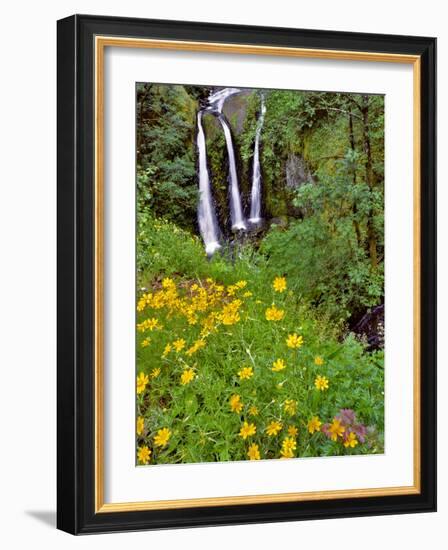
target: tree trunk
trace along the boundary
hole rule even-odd
[[[372,156],[370,139],[369,116],[369,99],[367,95],[362,95],[362,109],[361,109],[363,124],[363,147],[366,159],[365,167],[366,173],[366,181],[370,191],[373,191],[375,184],[375,178],[373,168]],[[376,237],[373,225],[373,211],[371,208],[367,222],[367,234],[370,258],[372,267],[376,268],[378,264],[377,247]]]
[[[359,223],[356,219],[357,211],[356,199],[353,204],[353,210],[354,219],[353,223],[357,240],[358,246],[362,246],[361,234],[360,230]],[[349,113],[349,138],[351,150],[355,153],[355,144],[353,122],[353,116],[351,110]],[[356,185],[356,168],[354,168],[352,178],[353,176],[353,184]]]

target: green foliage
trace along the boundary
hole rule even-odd
[[[347,176],[347,166],[354,160],[350,150],[344,159],[337,162],[334,177],[321,178],[320,182],[304,184],[295,192],[294,205],[301,210],[302,218],[292,222],[287,229],[275,227],[268,233],[261,246],[261,250],[269,259],[269,265],[287,276],[292,286],[304,299],[329,313],[333,320],[342,324],[352,315],[356,315],[379,302],[383,294],[383,274],[382,265],[372,265],[366,248],[367,234],[366,216],[372,211],[378,212],[379,219],[382,211],[382,194],[361,183],[354,184]],[[382,246],[382,223],[377,219],[377,230],[381,235],[377,245]]]
[[[194,235],[170,222],[162,219],[154,219],[152,215],[147,212],[143,212],[138,216],[137,237],[137,281],[139,287],[148,287],[154,279],[166,276],[181,275],[190,279],[198,279],[210,276],[218,279],[225,284],[232,284],[238,280],[251,276],[262,282],[269,276],[266,272],[266,263],[263,257],[255,253],[251,246],[239,246],[236,250],[226,246],[210,260],[206,256],[202,242],[198,236]]]
[[[197,99],[188,93],[184,86],[139,84],[137,88],[137,190],[138,212],[150,207],[153,213],[174,221],[183,227],[193,228],[195,223],[197,198],[194,139],[196,128],[196,113],[198,106]]]
[[[151,463],[203,462],[247,459],[248,446],[255,442],[259,447],[262,458],[279,458],[282,443],[290,426],[298,428],[296,456],[321,456],[383,452],[383,372],[381,356],[366,353],[361,343],[350,335],[341,342],[334,337],[331,327],[319,320],[297,293],[289,287],[283,292],[276,292],[272,286],[273,274],[267,270],[264,259],[243,249],[232,265],[225,257],[216,256],[211,262],[206,261],[200,241],[169,223],[149,218],[139,229],[139,265],[145,266],[146,290],[138,293],[143,305],[139,307],[138,322],[156,318],[160,326],[152,330],[137,331],[137,356],[138,372],[148,375],[148,384],[137,398],[138,415],[144,419],[144,430],[138,437],[138,446],[147,445],[152,451]],[[321,431],[310,435],[307,426],[312,416],[318,416],[323,423],[330,423],[341,408],[354,409],[359,422],[369,427],[367,440],[353,449],[344,447],[342,439],[332,441]],[[226,324],[219,321],[219,313],[234,300],[239,300],[238,319]],[[172,434],[168,446],[160,448],[153,443],[156,435],[161,428],[169,428]],[[245,440],[238,434],[244,421],[256,425],[256,434]],[[287,335],[295,333],[303,336],[303,344],[297,350],[286,345]],[[285,314],[280,321],[269,321],[265,311],[274,304]],[[282,424],[282,431],[273,437],[266,433],[267,425],[274,420]],[[314,384],[318,375],[325,376],[329,382],[328,390],[319,391]],[[230,400],[233,395],[240,395],[242,411],[231,411]],[[185,347],[178,352],[166,346],[181,338],[185,340]],[[182,385],[181,378],[186,369],[193,369],[194,379]],[[272,372],[273,362],[280,358],[285,361],[286,369]],[[245,367],[252,367],[253,376],[242,380],[238,373]],[[199,340],[205,341],[203,347],[190,354],[186,351]],[[291,413],[284,407],[288,399],[297,402],[297,409]],[[205,305],[192,299],[200,291],[206,296]],[[212,311],[218,314],[212,327],[205,323]],[[189,322],[185,314],[193,303],[194,322]],[[148,293],[161,298],[160,302],[144,302]],[[250,413],[251,405],[258,408],[257,416]],[[165,282],[168,275],[175,290]],[[149,337],[149,345],[141,345]],[[186,301],[180,307],[178,299]],[[159,373],[152,377],[155,368]]]

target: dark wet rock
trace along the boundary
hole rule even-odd
[[[311,172],[302,156],[292,153],[288,156],[285,167],[286,177],[286,186],[290,189],[295,189],[299,187],[304,183],[313,181],[313,178]]]
[[[270,219],[270,224],[271,226],[274,225],[284,228],[286,228],[288,224],[287,217],[275,217]]]
[[[368,351],[372,351],[384,348],[384,304],[381,304],[368,310],[361,318],[351,329],[359,338],[366,342]]]

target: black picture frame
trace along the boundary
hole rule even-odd
[[[281,521],[333,518],[436,511],[436,42],[436,38],[247,26],[78,15],[57,21],[58,152],[57,156],[58,200],[58,304],[57,449],[57,527],[72,534]],[[420,178],[421,209],[420,334],[421,342],[420,397],[421,477],[420,492],[416,494],[202,507],[95,513],[95,390],[94,386],[95,246],[95,200],[94,191],[95,141],[94,100],[95,86],[93,42],[96,35],[284,47],[416,55],[421,59],[421,121]]]

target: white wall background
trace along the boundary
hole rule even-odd
[[[280,547],[345,548],[382,549],[397,545],[408,550],[424,547],[442,548],[447,538],[445,525],[448,518],[448,475],[445,467],[448,444],[444,425],[448,410],[448,401],[442,397],[448,381],[443,345],[448,325],[446,320],[448,264],[446,241],[448,218],[444,213],[448,197],[446,183],[448,175],[443,153],[447,150],[448,42],[444,4],[438,0],[408,1],[373,0],[369,2],[322,0],[317,2],[227,0],[223,3],[179,0],[156,2],[129,0],[67,0],[63,2],[36,2],[16,0],[2,7],[0,41],[0,160],[0,542],[4,548],[20,548],[33,545],[47,548],[121,548],[125,545],[185,549],[253,547],[259,549]],[[56,188],[56,20],[74,13],[81,13],[263,25],[436,36],[439,40],[439,155],[442,160],[439,167],[439,394],[439,513],[427,514],[152,532],[75,538],[55,530],[55,342],[56,320],[55,312]]]

